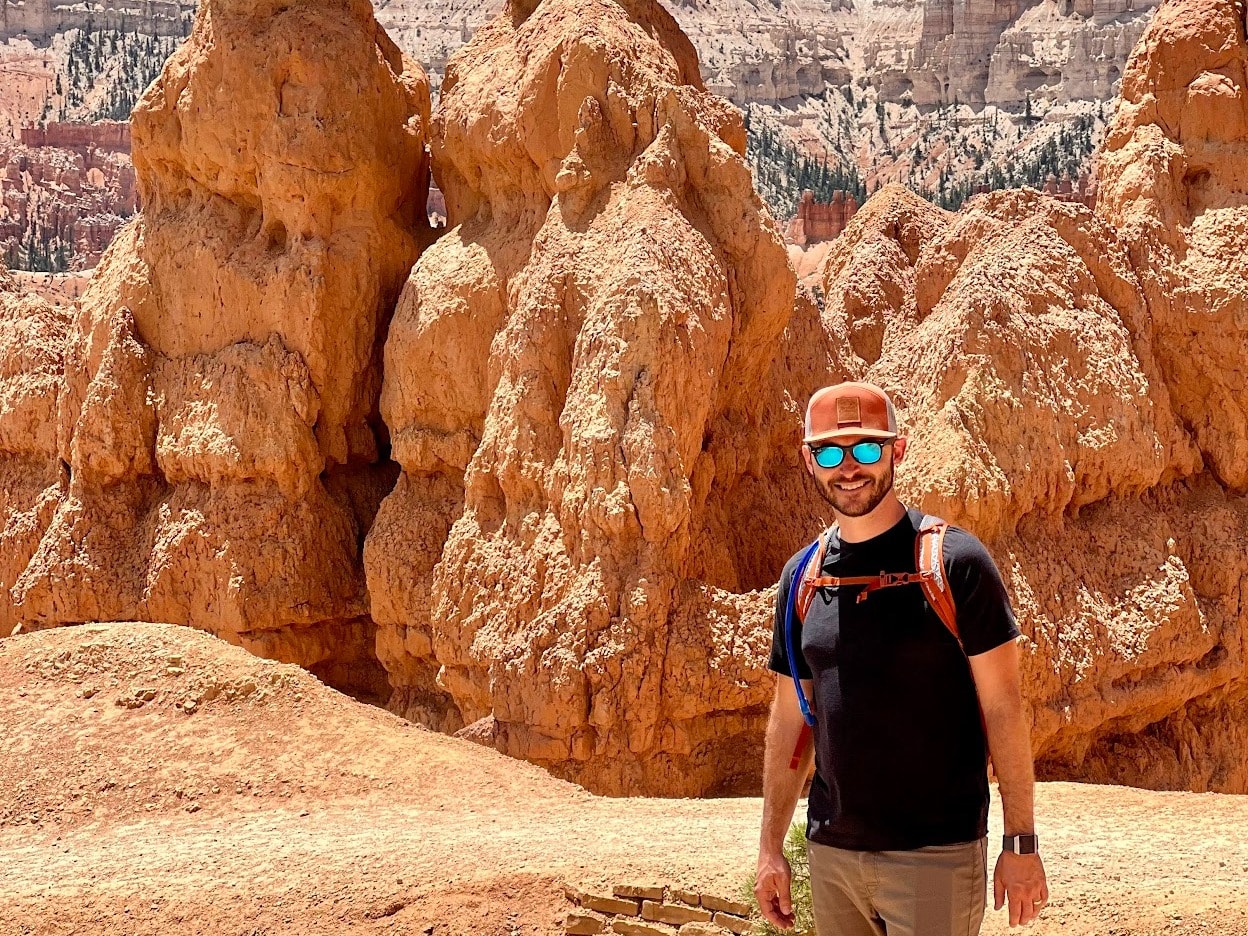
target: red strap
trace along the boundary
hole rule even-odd
[[[844,577],[822,576],[811,580],[810,584],[813,588],[863,585],[876,588],[919,581],[920,577],[918,573],[886,573],[882,572],[877,575]]]
[[[810,724],[803,723],[802,727],[793,752],[789,767],[790,770],[797,770],[808,746],[810,743],[813,733]]]
[[[946,628],[960,641],[955,601],[945,573],[943,562],[943,540],[948,527],[946,523],[935,518],[926,517],[916,542],[916,563],[922,577],[921,583],[925,597]]]
[[[797,570],[798,581],[797,585],[798,591],[796,606],[799,621],[804,621],[806,616],[813,601],[817,586],[815,583],[822,568],[831,529],[823,531],[819,539],[819,546],[806,568]]]
[[[816,589],[823,587],[864,586],[856,600],[860,602],[865,601],[872,592],[884,588],[917,583],[924,584],[930,575],[924,572],[906,573],[892,573],[882,572],[874,576],[862,576],[844,577],[822,576],[803,582],[809,589],[809,595],[804,593],[802,597],[807,599],[801,609],[803,619],[813,600],[813,594]]]

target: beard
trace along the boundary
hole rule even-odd
[[[862,517],[873,511],[893,488],[894,476],[893,467],[890,461],[885,472],[877,478],[866,474],[865,478],[869,483],[860,489],[852,491],[845,491],[838,489],[827,479],[816,479],[816,486],[820,494],[839,514],[849,517]]]

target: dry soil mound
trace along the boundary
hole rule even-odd
[[[428,732],[382,710],[357,703],[329,688],[301,667],[261,659],[204,633],[175,625],[126,623],[90,625],[23,636],[0,642],[0,720],[12,736],[1,778],[0,827],[30,825],[68,829],[86,823],[122,823],[179,811],[217,815],[264,810],[287,803],[348,798],[368,802],[422,802],[427,806],[464,802],[465,797],[585,798],[584,792],[531,766],[509,762],[499,754]],[[458,777],[452,785],[438,782],[445,773]]]

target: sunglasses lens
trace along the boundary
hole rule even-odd
[[[872,441],[864,441],[856,444],[852,447],[851,452],[855,460],[861,465],[870,465],[879,462],[882,456],[883,449],[881,443]]]
[[[815,461],[822,468],[829,469],[837,467],[843,462],[845,455],[844,450],[838,446],[834,445],[827,446],[813,449],[812,454]]]

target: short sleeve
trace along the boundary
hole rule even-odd
[[[774,619],[772,647],[768,665],[769,669],[784,676],[792,676],[785,630],[785,617],[790,588],[796,566],[800,556],[800,552],[787,562],[782,573],[777,591]],[[811,671],[801,651],[802,624],[795,613],[792,621],[793,635],[793,645],[797,651],[797,667],[799,679],[812,679]]]
[[[969,532],[950,526],[944,542],[945,565],[955,601],[959,634],[966,654],[972,656],[987,652],[1019,636],[1020,632],[1000,572],[984,545]]]

